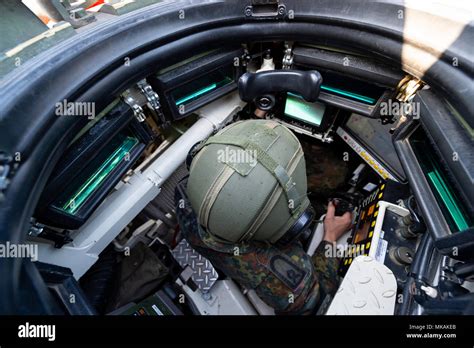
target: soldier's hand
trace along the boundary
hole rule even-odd
[[[352,220],[352,212],[347,212],[340,216],[335,216],[335,207],[333,203],[329,201],[327,212],[324,221],[324,240],[330,242],[334,242],[338,240],[351,226]]]

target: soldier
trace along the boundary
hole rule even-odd
[[[216,268],[248,289],[254,289],[261,299],[275,309],[276,314],[310,314],[315,312],[327,295],[334,295],[339,282],[337,272],[339,261],[335,255],[325,255],[326,245],[333,243],[349,229],[352,219],[350,213],[335,217],[335,206],[329,203],[324,223],[325,230],[323,240],[312,257],[305,253],[299,238],[309,227],[313,218],[313,210],[306,194],[307,187],[306,170],[302,147],[297,138],[285,127],[275,122],[264,120],[249,120],[232,124],[192,150],[189,180],[178,185],[175,198],[177,216],[183,235],[193,248],[211,261]]]

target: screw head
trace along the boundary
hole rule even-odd
[[[270,105],[271,101],[268,97],[261,97],[263,98],[259,99],[259,104],[263,107],[268,107]]]
[[[280,5],[282,6],[279,6],[278,10],[278,14],[281,16],[285,15],[286,13],[286,9],[284,5]]]

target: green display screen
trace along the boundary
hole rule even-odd
[[[319,127],[321,125],[325,111],[325,105],[317,102],[313,103],[305,101],[302,97],[288,92],[284,112],[285,116],[298,120],[311,125]]]
[[[186,105],[222,87],[234,82],[232,67],[225,67],[212,72],[186,84],[171,92],[171,94],[175,102],[176,106]]]
[[[473,222],[464,209],[461,201],[450,183],[444,170],[435,156],[432,149],[420,128],[412,136],[410,143],[420,164],[426,178],[440,206],[444,216],[452,231],[455,232],[464,231],[473,225]]]
[[[76,180],[76,183],[72,185],[72,190],[66,190],[67,192],[54,205],[58,208],[70,214],[74,215],[84,204],[87,200],[105,180],[110,173],[129,155],[134,146],[138,143],[138,139],[128,136],[126,136],[116,145],[105,159],[99,163],[93,162],[85,169],[85,173],[93,171],[87,176],[85,180]]]
[[[344,74],[335,73],[330,71],[322,71],[323,82],[320,88],[322,92],[352,100],[361,103],[374,106],[386,90],[384,88],[353,78]]]
[[[176,101],[176,105],[181,105],[186,103],[192,100],[194,100],[214,90],[218,87],[218,83],[213,83],[209,85],[180,99]]]
[[[324,85],[321,85],[320,89],[330,93],[335,94],[353,99],[357,101],[363,102],[371,105],[375,104],[376,100],[376,99],[356,93],[341,89]]]

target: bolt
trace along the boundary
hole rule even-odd
[[[262,97],[261,99],[260,97],[259,104],[263,107],[267,107],[271,104],[271,100],[267,97]]]
[[[281,16],[285,15],[286,14],[286,10],[285,6],[281,5],[283,6],[279,6],[278,10],[278,14]]]
[[[249,8],[248,6],[245,10],[245,15],[248,17],[252,16],[253,12],[252,9],[253,8],[249,6]]]

